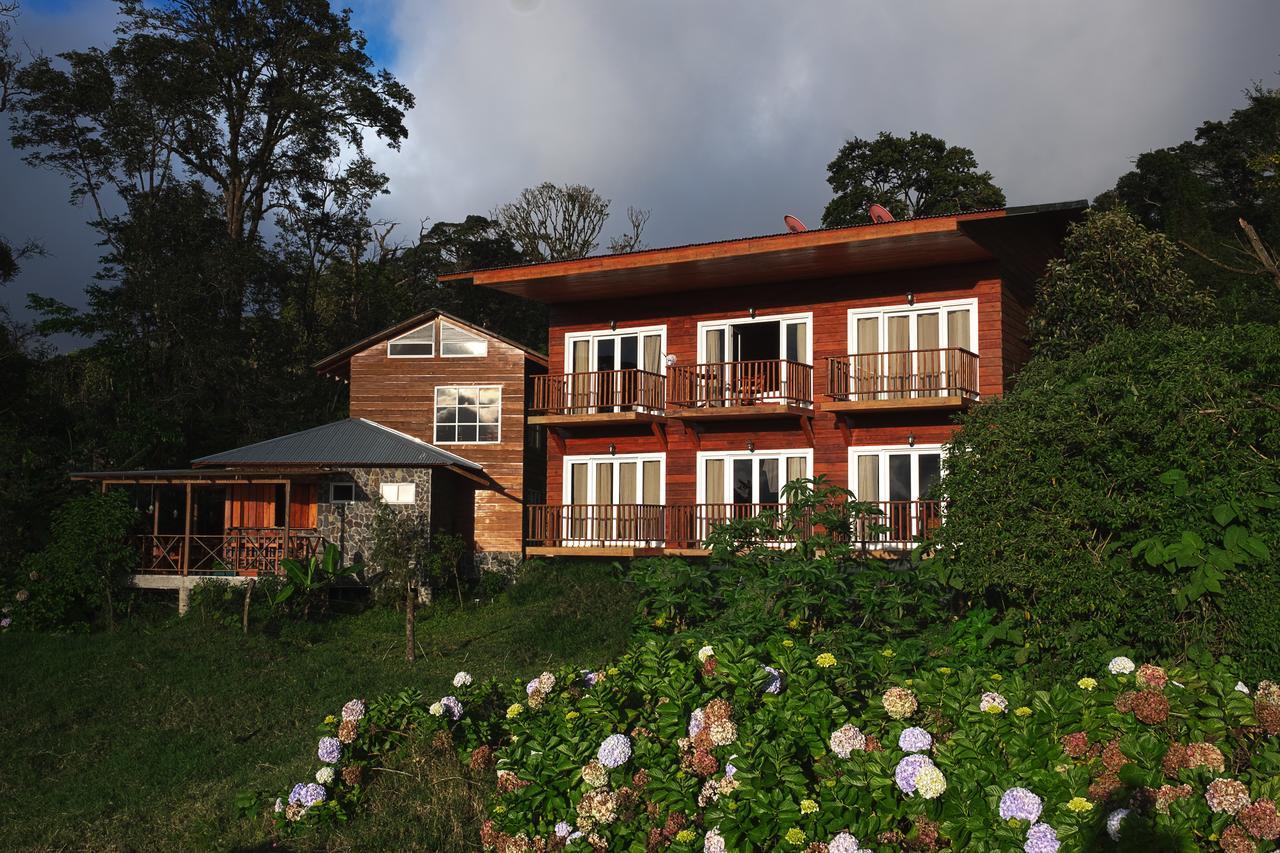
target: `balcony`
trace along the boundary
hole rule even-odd
[[[140,555],[137,572],[143,575],[260,576],[283,573],[279,564],[285,558],[305,559],[322,554],[328,543],[316,530],[287,530],[283,528],[236,528],[217,534],[174,534],[152,533],[137,535],[129,539]]]
[[[783,508],[781,504],[682,504],[674,505],[529,505],[527,549],[530,556],[606,556],[629,557],[667,555],[701,556],[710,553],[705,544],[713,529],[730,521],[769,515],[776,518]],[[849,540],[865,554],[876,556],[897,556],[925,539],[941,521],[942,509],[939,501],[920,500],[876,501],[881,515],[855,524]],[[765,546],[784,548],[793,543],[778,531],[777,539],[766,539]]]
[[[660,374],[638,369],[625,369],[552,375],[537,375],[533,377],[533,392],[528,423],[552,426],[564,426],[576,424],[602,424],[614,422],[654,422],[662,419],[665,406],[666,377]]]
[[[813,404],[813,369],[811,365],[779,359],[709,363],[672,367],[670,374],[668,393],[668,416],[689,420],[752,417],[811,415]]]
[[[828,395],[834,401],[823,405],[827,410],[842,412],[900,411],[913,409],[960,410],[978,399],[978,356],[967,349],[954,347],[941,349],[908,350],[846,355],[828,359]]]

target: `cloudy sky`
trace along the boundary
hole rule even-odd
[[[370,53],[415,92],[418,107],[408,116],[409,138],[399,153],[373,149],[392,186],[376,212],[414,234],[420,219],[450,220],[485,212],[542,180],[587,183],[612,200],[617,212],[633,204],[653,211],[646,242],[660,245],[780,231],[784,212],[816,225],[830,195],[824,168],[846,138],[921,129],[970,148],[1015,205],[1092,197],[1112,184],[1138,153],[1189,139],[1202,120],[1227,117],[1253,80],[1280,86],[1280,4],[1272,0],[1128,0],[912,2],[765,2],[761,0],[456,0],[353,0],[357,22],[370,36]],[[7,145],[0,146],[0,232],[11,240],[40,239],[51,256],[30,262],[21,278],[0,293],[19,315],[28,290],[79,304],[98,252],[85,210],[69,206],[63,180],[27,167]],[[110,42],[115,6],[105,0],[26,0],[17,32],[31,47],[48,53]]]

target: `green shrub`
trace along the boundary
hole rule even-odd
[[[126,539],[137,516],[126,494],[118,490],[113,492],[84,494],[69,500],[53,514],[50,543],[24,561],[20,588],[10,591],[12,625],[35,630],[85,629],[98,620],[112,624],[120,598],[119,594],[137,563],[138,555]]]
[[[1121,331],[1088,350],[1056,360],[1034,358],[1007,396],[973,409],[950,444],[945,485],[948,510],[930,566],[952,585],[1026,615],[1026,638],[1050,666],[1079,665],[1113,646],[1129,647],[1148,657],[1176,656],[1200,645],[1238,657],[1245,674],[1256,674],[1280,656],[1280,615],[1276,558],[1280,553],[1280,517],[1275,490],[1280,474],[1280,328],[1256,325],[1228,328]]]

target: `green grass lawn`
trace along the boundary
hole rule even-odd
[[[417,687],[429,696],[444,694],[455,671],[466,668],[479,678],[531,677],[546,667],[563,664],[598,665],[621,653],[633,611],[625,589],[603,569],[564,567],[528,578],[492,603],[459,610],[419,610],[419,661],[411,665],[403,660],[404,630],[401,614],[377,608],[315,624],[289,625],[275,637],[232,629],[192,617],[126,625],[113,632],[73,636],[7,634],[0,638],[0,657],[6,696],[0,707],[0,823],[5,849],[257,849],[268,840],[268,824],[260,818],[237,815],[235,796],[240,791],[280,792],[315,771],[315,725],[349,698]],[[418,745],[373,778],[378,791],[368,808],[388,819],[358,820],[309,844],[335,849],[374,849],[391,846],[436,849],[478,849],[476,814],[484,795],[450,755]]]

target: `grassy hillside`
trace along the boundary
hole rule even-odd
[[[403,661],[403,622],[396,612],[376,609],[315,624],[286,626],[279,636],[250,635],[196,618],[129,625],[115,632],[79,636],[7,635],[0,637],[0,661],[7,693],[0,710],[0,817],[6,849],[255,849],[267,839],[259,814],[238,815],[235,800],[240,791],[276,792],[309,775],[314,766],[315,725],[349,698],[411,688],[440,693],[458,669],[506,679],[564,663],[599,664],[618,654],[625,642],[633,608],[624,589],[602,569],[561,569],[554,574],[533,575],[491,604],[420,615],[418,639],[424,656],[413,666]],[[361,820],[319,842],[332,849],[368,849],[396,844],[434,850],[467,847],[478,824],[468,818],[480,796],[443,755],[406,754],[376,777],[381,790],[371,809],[399,809],[401,820]]]

